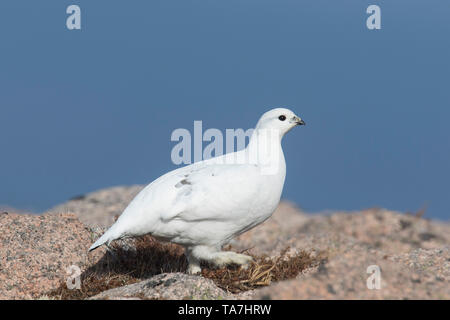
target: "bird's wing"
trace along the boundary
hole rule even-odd
[[[230,219],[235,211],[245,202],[249,204],[258,192],[260,184],[259,181],[261,175],[258,167],[246,164],[240,165],[213,164],[204,166],[189,168],[187,167],[169,179],[172,185],[171,192],[173,196],[170,210],[165,211],[161,215],[161,220],[167,222],[174,219],[180,219],[184,221],[219,220],[226,220]]]

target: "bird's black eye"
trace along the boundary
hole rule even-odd
[[[279,120],[284,121],[286,120],[286,116],[282,115],[280,115],[279,118]]]

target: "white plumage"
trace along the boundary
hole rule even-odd
[[[286,166],[281,144],[281,140],[285,133],[295,126],[305,123],[291,111],[282,107],[266,112],[259,120],[247,147],[243,150],[199,162],[168,172],[145,187],[131,202],[118,219],[88,250],[92,250],[105,243],[109,243],[113,240],[149,234],[160,240],[173,242],[184,246],[189,263],[189,273],[200,273],[200,259],[219,265],[234,263],[242,265],[252,261],[249,256],[228,251],[221,251],[222,246],[235,237],[263,222],[271,216],[279,203],[285,179]]]

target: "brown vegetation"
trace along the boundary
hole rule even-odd
[[[97,263],[89,267],[81,276],[81,290],[69,290],[63,281],[58,288],[48,293],[49,297],[60,299],[85,299],[107,290],[138,282],[157,274],[173,272],[185,272],[187,268],[187,261],[185,257],[183,248],[177,245],[168,243],[162,243],[149,236],[145,236],[136,239],[134,248],[126,249],[117,243],[112,245],[102,259]],[[254,261],[247,269],[236,266],[216,268],[203,264],[202,276],[213,280],[217,286],[231,293],[237,293],[263,286],[268,286],[273,282],[293,278],[306,268],[317,265],[319,259],[311,257],[305,250],[289,257],[286,253],[289,250],[285,249],[278,258],[271,258],[267,256],[254,256]]]

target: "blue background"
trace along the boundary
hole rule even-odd
[[[289,107],[307,121],[307,126],[291,131],[283,140],[288,169],[284,197],[310,212],[332,209],[352,210],[377,206],[404,211],[415,211],[426,205],[428,217],[448,219],[450,211],[450,83],[450,5],[447,0],[396,1],[306,0],[239,0],[65,1],[1,0],[0,9],[0,204],[39,212],[79,194],[114,185],[146,184],[176,166],[171,162],[170,151],[175,144],[169,138],[175,128],[193,129],[193,120],[203,120],[203,128],[252,128],[261,114],[273,107]],[[72,4],[80,5],[82,12],[82,30],[69,31],[66,27],[66,7]],[[366,8],[371,4],[380,5],[382,12],[382,30],[371,31],[366,28]]]

